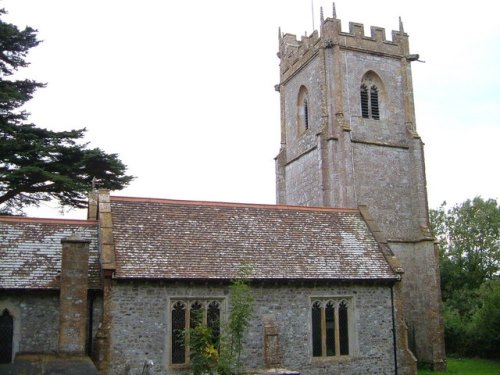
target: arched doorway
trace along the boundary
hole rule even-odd
[[[4,309],[2,314],[0,316],[0,363],[9,363],[12,361],[13,343],[13,335],[14,331],[13,316],[10,314],[8,309]]]

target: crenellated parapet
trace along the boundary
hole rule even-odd
[[[334,10],[333,17],[324,19],[322,9],[320,31],[316,30],[308,36],[302,36],[300,40],[293,34],[282,34],[281,29],[279,32],[279,51],[281,80],[282,82],[299,69],[321,49],[331,48],[337,45],[340,49],[356,51],[400,59],[403,58],[410,58],[409,53],[408,34],[404,32],[403,26],[400,19],[399,30],[391,32],[391,39],[387,39],[385,29],[380,27],[370,26],[370,35],[365,35],[365,29],[364,25],[360,23],[350,22],[348,31],[343,31],[341,25],[341,20],[337,18]]]

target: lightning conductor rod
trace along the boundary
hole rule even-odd
[[[312,30],[314,33],[315,28],[314,21],[314,2],[315,1],[311,0],[311,4],[312,20]]]

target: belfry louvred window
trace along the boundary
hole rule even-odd
[[[379,115],[379,106],[378,91],[377,87],[373,85],[370,89],[370,97],[371,113],[371,117],[376,120],[379,120],[380,116]]]
[[[380,120],[379,101],[379,97],[378,90],[377,86],[373,85],[369,88],[363,83],[360,88],[361,113],[363,118],[371,118],[375,120]]]
[[[309,129],[309,111],[307,99],[304,99],[303,105],[304,111],[304,126],[306,130]]]
[[[369,118],[369,114],[368,95],[368,88],[363,84],[360,89],[361,107],[362,117],[365,118]]]

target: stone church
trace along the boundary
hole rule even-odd
[[[368,37],[362,24],[351,23],[345,32],[335,14],[321,21],[320,30],[301,38],[279,31],[280,82],[276,87],[281,99],[281,146],[276,159],[276,205],[241,204],[111,196],[106,190],[89,193],[88,220],[43,219],[20,217],[0,217],[0,358],[0,370],[75,366],[74,373],[127,374],[181,374],[189,372],[190,348],[176,338],[175,331],[189,328],[193,314],[202,311],[203,322],[220,330],[231,309],[230,283],[244,263],[251,266],[250,281],[254,299],[253,317],[244,343],[243,362],[248,373],[265,373],[277,368],[282,373],[319,374],[415,374],[417,360],[439,369],[446,368],[437,253],[429,227],[423,147],[423,143],[416,130],[410,63],[419,57],[410,53],[408,39],[401,23],[388,40],[384,29],[372,26]]]

